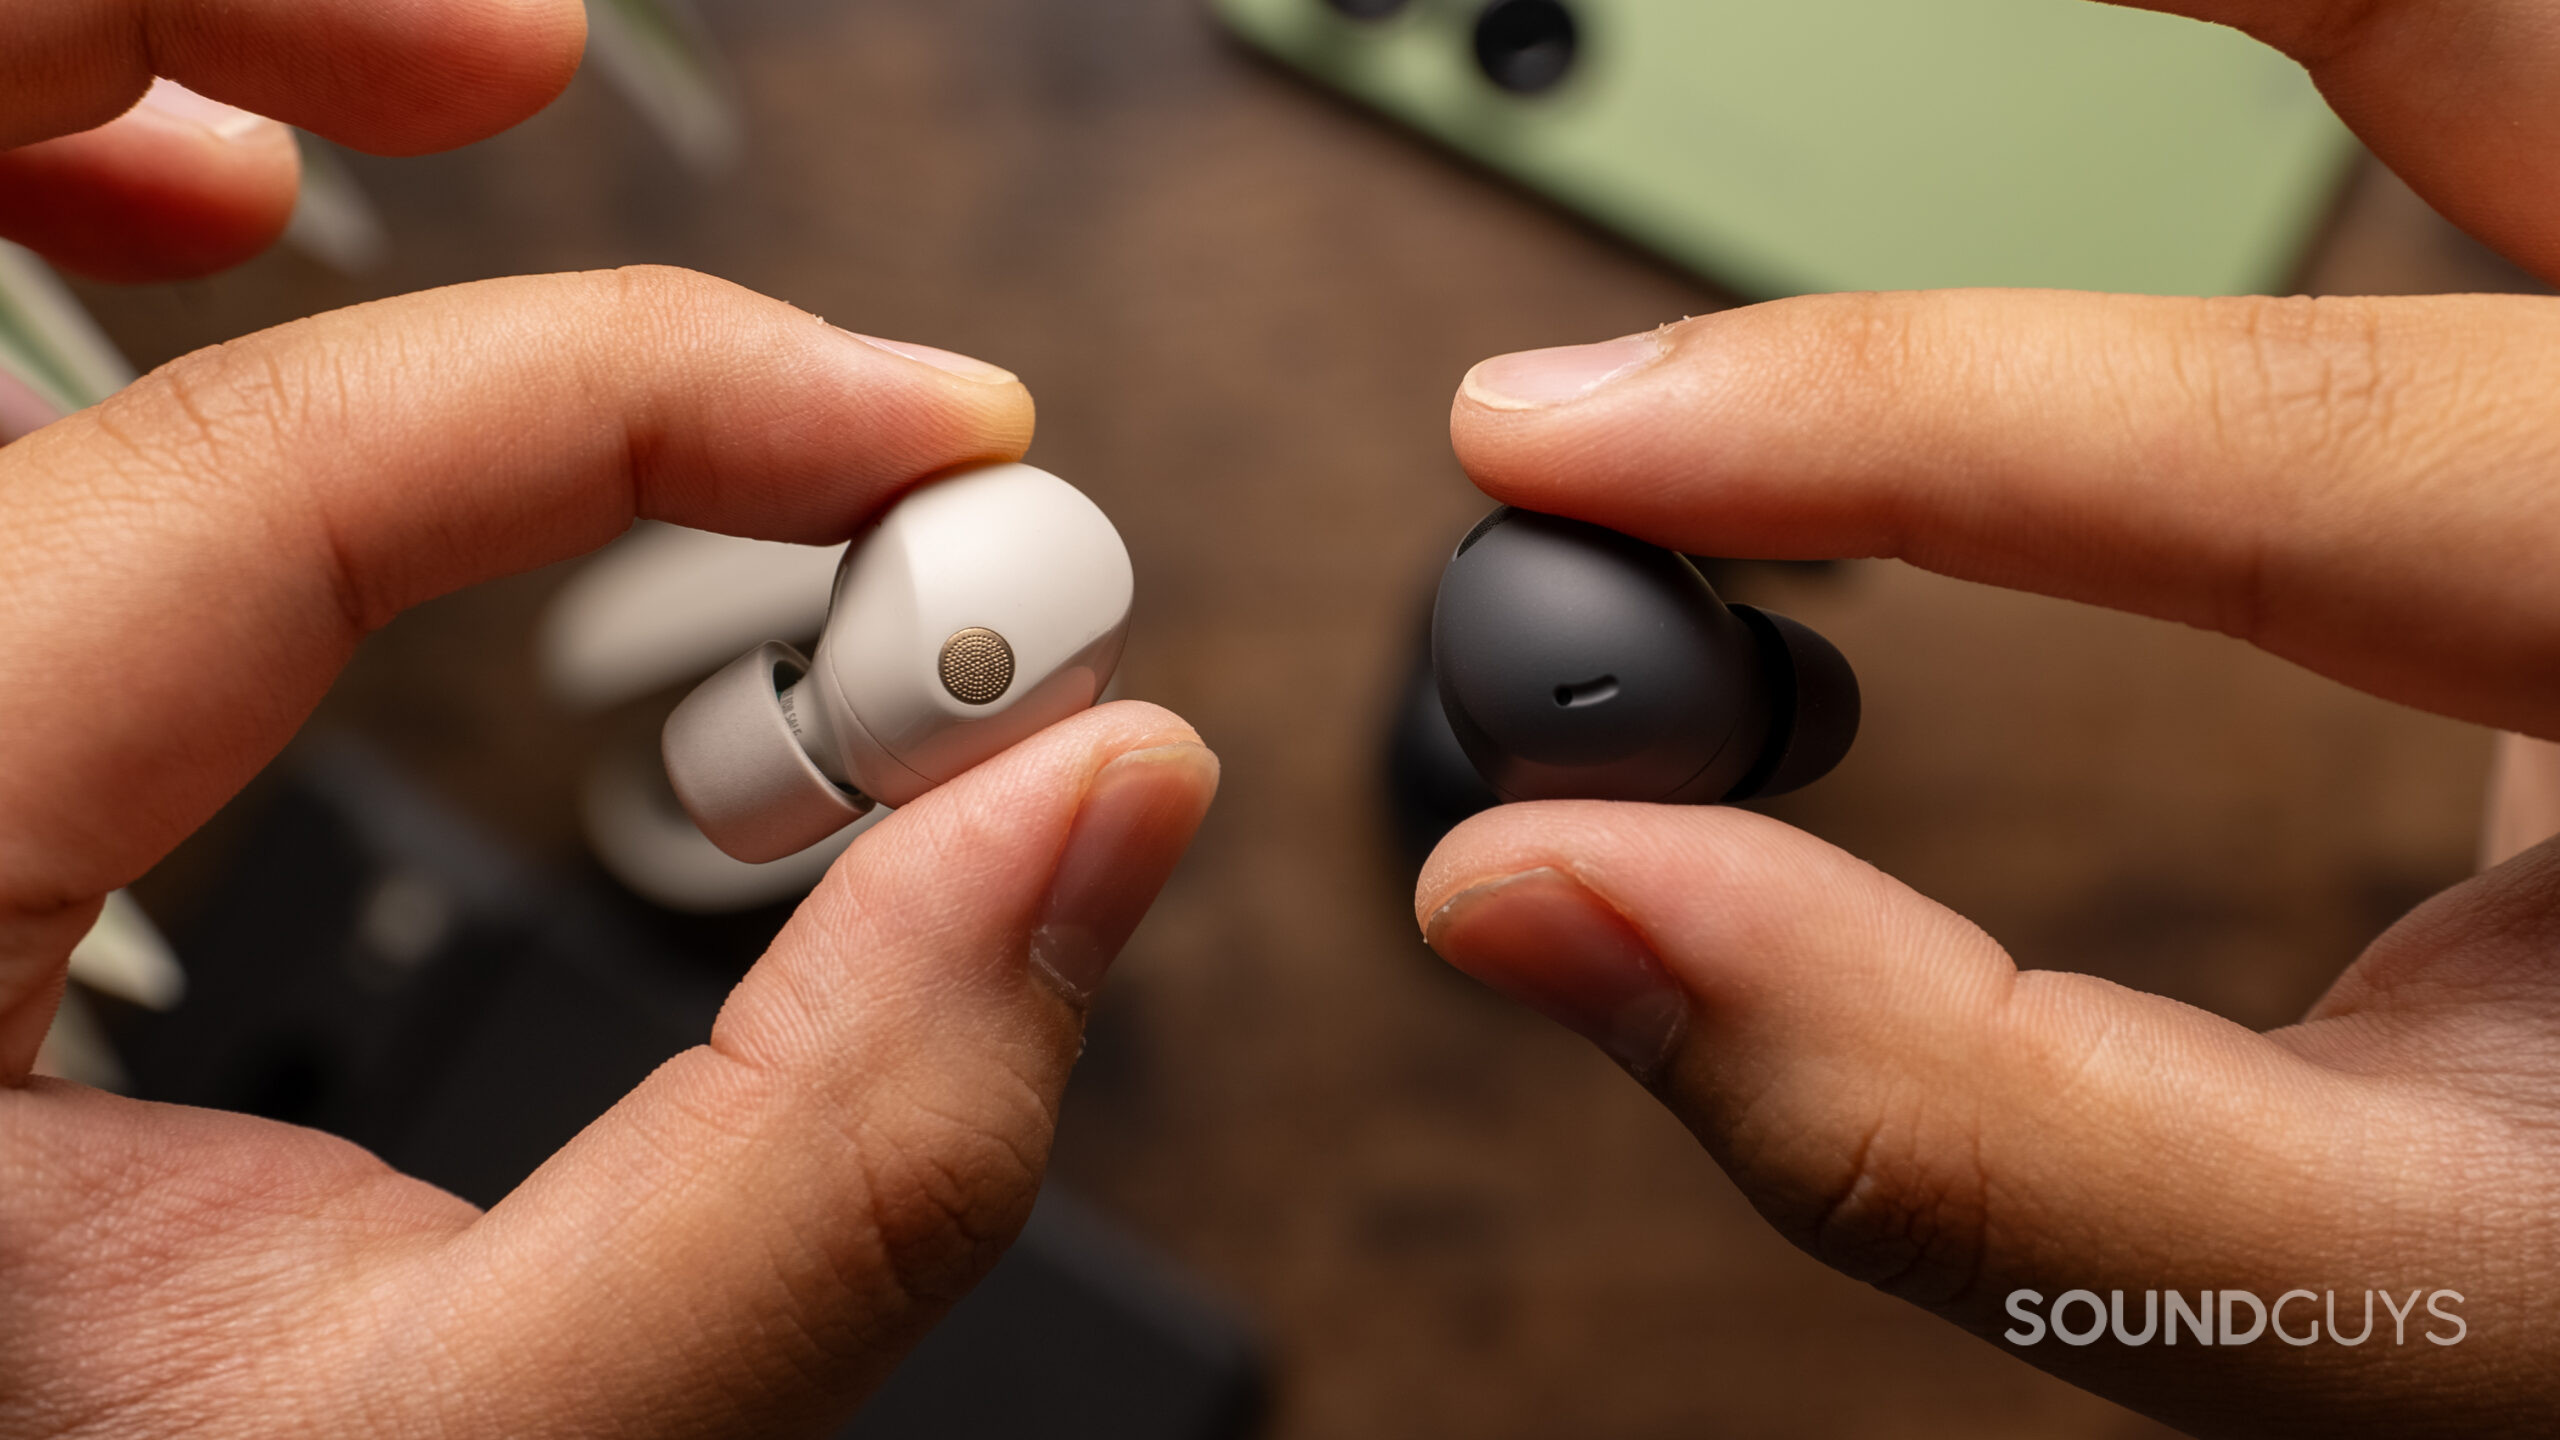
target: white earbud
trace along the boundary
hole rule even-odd
[[[877,803],[902,805],[1039,730],[1093,705],[1112,677],[1123,648],[1133,593],[1132,565],[1116,530],[1093,502],[1058,478],[1026,464],[995,464],[955,473],[906,495],[850,547],[836,577],[829,617],[813,658],[780,643],[766,643],[701,684],[669,717],[662,743],[675,794],[707,837],[740,861],[763,862],[794,854],[852,823]]]

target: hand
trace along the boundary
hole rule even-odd
[[[1596,1038],[1676,1111],[1781,1232],[1834,1266],[1930,1308],[2056,1373],[2201,1434],[2547,1434],[2560,1424],[2560,914],[2560,845],[2544,844],[2434,899],[2378,940],[2301,1024],[2267,1035],[2082,975],[2022,971],[1981,931],[1873,869],[1781,824],[1741,811],[1543,803],[1480,815],[1445,840],[1421,879],[1416,911],[1443,956]],[[1744,557],[1896,556],[1938,571],[2218,629],[2380,696],[2548,739],[2560,736],[2560,351],[2560,302],[2536,298],[2205,301],[1979,292],[1810,298],[1728,312],[1611,344],[1491,360],[1470,375],[1453,414],[1460,458],[1495,498],[1604,523],[1686,551]],[[2292,47],[2368,140],[2439,205],[2547,274],[2560,275],[2560,114],[2544,98],[2560,38],[2523,4],[2195,7]],[[2166,1346],[2143,1318],[2172,1289],[2295,1296],[2270,1332],[2241,1347]],[[2124,1293],[2128,1335],[2075,1346],[2008,1308],[2021,1289],[2041,1320],[2065,1292]],[[2077,1301],[2066,1324],[2084,1336],[2095,1309]]]
[[[675,272],[642,271],[472,285],[315,318],[178,361],[112,400],[0,450],[0,997],[0,1435],[659,1436],[813,1432],[843,1415],[995,1257],[1029,1210],[1089,993],[1185,846],[1216,785],[1216,762],[1178,718],[1144,705],[1109,705],[1054,728],[906,807],[853,846],[732,996],[707,1043],[675,1058],[486,1215],[328,1136],[240,1116],[144,1104],[26,1075],[73,947],[108,891],[138,876],[278,751],[363,634],[424,597],[593,549],[641,515],[783,540],[840,540],[913,480],[956,464],[1020,455],[1033,427],[1029,397],[1011,375],[957,355],[865,340],[727,285]],[[22,138],[93,118],[141,85],[140,40],[205,90],[344,130],[425,145],[503,123],[566,70],[573,3],[96,5],[47,0],[0,27],[0,102]]]
[[[347,0],[33,0],[0,13],[0,236],[27,245],[67,269],[107,280],[179,279],[211,273],[253,256],[281,234],[295,204],[300,166],[285,121],[364,151],[410,155],[454,147],[501,131],[549,104],[574,74],[584,39],[584,9],[572,0],[423,0],[394,4]]]
[[[49,1080],[0,1088],[1,1434],[769,1435],[841,1415],[993,1260],[1029,1210],[1090,990],[1181,852],[1215,788],[1216,763],[1175,716],[1121,703],[1061,725],[917,801],[857,841],[729,1000],[708,1043],[674,1059],[486,1216],[326,1135],[243,1117],[124,1100]],[[594,548],[640,515],[810,543],[842,536],[919,474],[1020,451],[1032,417],[1019,384],[983,366],[957,374],[877,348],[780,304],[679,272],[492,282],[319,317],[176,363],[114,400],[0,451],[0,949],[0,1074],[23,1078],[68,957],[106,891],[133,879],[276,753],[363,634],[417,599]]]

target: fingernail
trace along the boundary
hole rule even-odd
[[[1113,759],[1096,774],[1078,811],[1029,944],[1032,963],[1078,1003],[1089,999],[1190,843],[1216,788],[1220,766],[1212,752],[1197,743],[1179,743],[1129,752]]]
[[[972,381],[991,384],[1018,384],[1018,377],[1013,372],[966,355],[929,346],[850,332],[857,339],[877,349],[925,364]]]
[[[1666,351],[1661,331],[1656,331],[1593,344],[1528,351],[1495,357],[1478,364],[1465,379],[1463,390],[1475,403],[1500,410],[1525,410],[1547,408],[1580,399],[1660,358]]]
[[[1460,969],[1589,1038],[1641,1080],[1651,1081],[1669,1058],[1687,1024],[1688,1004],[1645,939],[1625,918],[1576,880],[1549,867],[1477,884],[1444,904],[1429,920],[1425,936],[1434,950]]]
[[[140,101],[140,106],[160,114],[204,129],[224,140],[237,140],[258,131],[269,123],[258,115],[202,96],[170,80],[158,78]]]

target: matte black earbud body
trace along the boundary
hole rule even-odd
[[[1687,557],[1595,525],[1506,507],[1488,516],[1462,541],[1444,574],[1434,613],[1433,660],[1444,708],[1466,754],[1497,792],[1512,800],[1579,798],[1678,803],[1714,803],[1777,795],[1810,783],[1835,768],[1855,737],[1860,707],[1854,674],[1836,649],[1797,622],[1722,601]]]

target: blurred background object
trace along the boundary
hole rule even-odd
[[[7,443],[65,413],[91,405],[122,388],[134,378],[131,366],[42,259],[15,245],[0,240],[0,443]]]
[[[35,1060],[36,1072],[118,1092],[130,1089],[131,1077],[93,1011],[93,997],[150,1012],[167,1012],[179,1004],[186,994],[186,977],[169,945],[128,892],[116,890],[107,897],[92,930],[76,945],[68,965],[69,986]]]
[[[391,241],[379,214],[334,146],[305,132],[295,131],[302,172],[297,202],[282,243],[347,276],[362,276],[382,264]]]
[[[2231,29],[2129,8],[2039,0],[1798,0],[1779,5],[1719,0],[1216,0],[1228,24],[1286,62],[1745,295],[1996,284],[2190,295],[2255,291],[2289,281],[2304,241],[2331,205],[2355,145],[2297,64]]]
[[[1818,1266],[1774,1237],[1671,1119],[1590,1048],[1439,966],[1417,940],[1378,754],[1440,562],[1486,505],[1450,461],[1444,418],[1457,378],[1487,354],[1631,332],[1730,298],[1529,194],[1335,102],[1228,41],[1198,0],[730,0],[706,14],[750,140],[726,171],[689,170],[592,74],[521,130],[456,154],[397,162],[344,157],[394,243],[360,274],[288,249],[208,283],[78,292],[120,348],[144,364],[313,311],[482,276],[650,261],[701,267],[857,328],[978,353],[1024,375],[1042,405],[1034,462],[1072,477],[1116,518],[1141,576],[1127,691],[1190,717],[1226,760],[1225,789],[1200,842],[1104,991],[1058,1137],[1056,1180],[1250,1314],[1270,1353],[1272,1436],[2140,1437],[2158,1429]],[[2030,965],[2089,970],[2265,1027],[2291,1020],[2382,925],[2468,868],[2488,747],[2480,732],[2359,696],[2219,637],[1864,562],[1815,571],[1737,565],[1718,587],[1814,624],[1857,663],[1871,719],[1838,775],[1772,809],[1975,917]],[[551,689],[543,619],[580,584],[571,565],[446,597],[397,620],[362,649],[319,717],[522,863],[621,916],[589,973],[719,972],[757,953],[788,901],[711,916],[646,902],[593,855],[585,792],[595,767],[649,737],[684,683],[638,671],[602,704]],[[2363,163],[2297,280],[2314,293],[2515,289],[2532,282],[2447,227],[2390,176]],[[277,851],[265,818],[294,791],[307,745],[135,888],[179,940],[193,988],[173,1017],[212,1012],[214,957],[188,955],[248,866]],[[453,908],[397,884],[366,901],[364,933],[414,944]],[[481,1041],[492,1060],[537,1065],[556,1030],[535,1024]],[[160,1021],[98,998],[103,1029],[135,1041]]]
[[[726,69],[690,0],[589,0],[589,63],[617,86],[685,166],[702,175],[718,174],[736,163],[745,142],[739,106]]]

